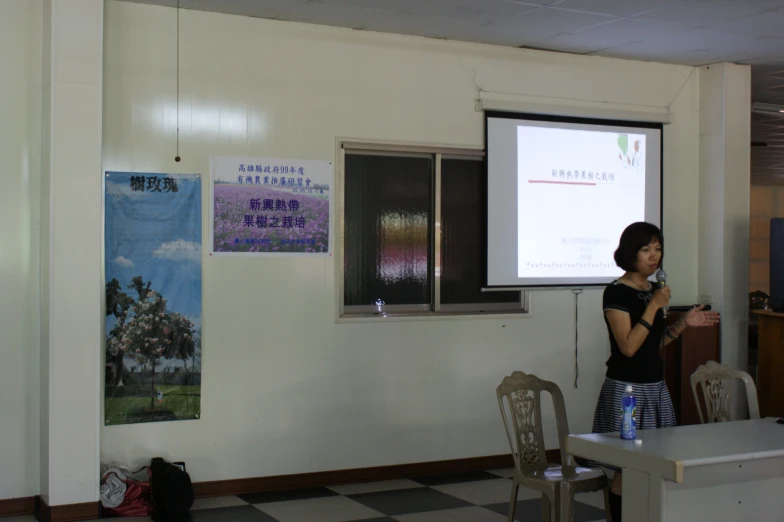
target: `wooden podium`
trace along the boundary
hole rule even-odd
[[[778,313],[760,310],[754,312],[758,319],[758,368],[757,391],[761,417],[775,417],[784,416],[784,313]]]
[[[710,327],[687,328],[679,338],[665,346],[662,354],[664,365],[665,380],[672,399],[676,414],[678,425],[700,424],[696,405],[691,391],[690,376],[701,365],[710,360],[720,362],[720,325]],[[669,312],[667,319],[668,324],[674,324],[682,316],[682,312]]]

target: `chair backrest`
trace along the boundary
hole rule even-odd
[[[517,370],[505,378],[497,388],[497,396],[502,418],[517,469],[521,470],[542,468],[547,465],[541,410],[541,395],[542,391],[550,393],[555,411],[562,466],[574,466],[574,459],[565,452],[565,444],[569,431],[563,395],[559,387],[554,383],[542,380],[535,376]]]
[[[755,291],[750,293],[749,294],[749,309],[754,310],[765,309],[768,303],[769,299],[769,295],[762,291]]]
[[[737,420],[737,413],[735,408],[736,380],[740,380],[744,383],[748,407],[749,419],[760,419],[756,387],[753,381],[748,373],[732,369],[727,365],[713,361],[709,361],[704,365],[700,366],[690,377],[691,387],[701,423],[727,422]],[[699,400],[697,390],[699,384],[705,404],[705,416]]]
[[[750,325],[754,325],[758,322],[757,317],[754,313],[754,311],[767,309],[769,300],[769,295],[766,293],[759,290],[749,293],[749,311]]]

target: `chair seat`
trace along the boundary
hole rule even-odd
[[[547,468],[526,470],[522,473],[515,471],[515,481],[522,486],[541,492],[546,495],[548,491],[553,491],[561,485],[566,485],[572,493],[585,493],[605,490],[609,490],[609,479],[603,471],[579,467],[565,467],[555,464],[548,464]]]
[[[590,481],[598,479],[602,479],[607,480],[606,474],[601,470],[579,467],[566,467],[556,464],[548,464],[547,468],[532,469],[523,471],[520,478],[551,482],[575,482]]]

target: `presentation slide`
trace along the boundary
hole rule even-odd
[[[506,116],[487,118],[488,146],[488,286],[583,286],[607,284],[622,273],[612,259],[622,230],[632,222],[647,221],[660,225],[661,201],[661,126],[649,127],[596,123],[532,120]]]

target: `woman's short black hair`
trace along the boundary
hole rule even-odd
[[[662,231],[656,226],[646,222],[637,222],[628,226],[624,231],[621,236],[618,247],[614,254],[614,259],[617,265],[623,270],[627,272],[637,272],[637,256],[640,250],[654,241],[658,241],[662,248],[662,259],[664,245]]]

